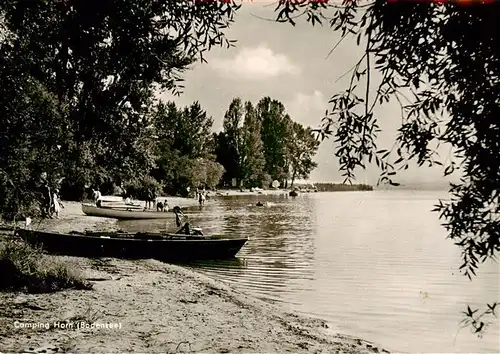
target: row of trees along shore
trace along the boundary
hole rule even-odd
[[[240,98],[233,99],[223,118],[223,132],[212,133],[213,120],[197,101],[186,107],[179,107],[173,102],[157,102],[141,119],[142,125],[134,135],[134,140],[126,136],[119,142],[121,149],[106,151],[108,159],[102,156],[102,150],[93,148],[90,143],[85,147],[83,159],[61,150],[61,146],[71,146],[71,136],[62,134],[64,121],[54,122],[47,128],[37,127],[28,133],[8,136],[14,147],[19,147],[11,150],[15,158],[4,161],[6,165],[11,164],[10,175],[3,169],[4,181],[1,192],[5,196],[2,209],[8,213],[17,213],[23,198],[32,198],[31,194],[22,194],[31,189],[19,189],[31,182],[32,192],[36,194],[36,181],[41,168],[30,168],[40,159],[40,152],[25,150],[20,146],[35,138],[54,138],[58,145],[56,155],[49,154],[41,155],[54,187],[60,182],[61,191],[63,199],[76,200],[84,198],[90,188],[97,188],[107,194],[126,193],[147,200],[152,194],[187,195],[188,187],[213,189],[217,187],[259,187],[268,188],[277,179],[282,187],[292,187],[296,178],[305,179],[318,164],[312,160],[320,144],[312,129],[293,121],[287,113],[284,104],[265,96],[256,105],[248,101],[244,103]],[[15,175],[16,169],[24,165],[24,174]],[[49,132],[59,132],[56,137]],[[126,123],[121,128],[128,129]],[[13,174],[18,179],[12,180]]]
[[[293,185],[296,178],[307,178],[309,174],[317,165],[313,158],[318,149],[319,143],[310,127],[306,127],[292,120],[286,112],[283,103],[265,96],[255,105],[248,101],[244,103],[240,98],[233,99],[223,118],[223,131],[219,133],[211,133],[213,121],[196,101],[186,108],[179,108],[172,102],[157,104],[152,111],[146,139],[153,156],[154,164],[147,178],[154,178],[167,193],[184,195],[187,191],[187,187],[204,187],[212,189],[218,187],[269,187],[274,180],[278,180],[282,186]]]

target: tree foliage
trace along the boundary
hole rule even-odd
[[[284,187],[290,178],[307,178],[309,174],[317,165],[312,159],[316,152],[319,144],[311,129],[293,121],[287,113],[282,103],[269,97],[264,97],[254,106],[250,101],[243,104],[240,98],[233,99],[224,117],[223,125],[224,131],[215,135],[215,153],[219,162],[225,167],[224,182],[230,185],[234,178],[239,186],[256,187],[269,187],[272,180],[279,180]]]
[[[251,102],[247,101],[244,108],[245,112],[244,120],[242,129],[243,143],[242,153],[243,157],[242,159],[243,165],[241,169],[241,176],[246,185],[251,186],[256,186],[261,187],[267,183],[269,178],[266,175],[265,169],[264,146],[261,137],[261,128],[262,124],[257,115],[255,108]]]
[[[199,159],[192,160],[188,166],[188,172],[190,176],[190,183],[197,188],[204,188],[215,189],[219,184],[221,180],[223,174],[225,170],[223,166],[219,163],[210,158],[197,158]]]
[[[189,107],[178,108],[174,102],[169,102],[166,104],[160,102],[156,107],[152,115],[151,122],[153,126],[155,138],[169,150],[178,152],[182,155],[192,158],[202,157],[207,154],[213,121],[202,108],[198,102],[194,102]]]
[[[307,179],[312,170],[317,167],[317,163],[313,159],[314,156],[319,146],[320,142],[316,138],[311,128],[303,126],[297,122],[293,122],[291,126],[291,135],[288,141],[289,170],[290,171],[291,185],[292,187],[296,178],[303,179]]]
[[[152,201],[160,194],[161,190],[161,186],[159,182],[151,176],[147,175],[139,175],[139,177],[134,178],[127,181],[123,184],[123,196],[130,197],[135,199],[148,201]]]
[[[1,81],[0,90],[0,108],[12,126],[24,126],[20,104],[32,111],[39,127],[34,135],[43,136],[45,150],[50,149],[50,161],[60,159],[58,163],[64,167],[65,183],[76,199],[88,185],[119,184],[134,177],[139,172],[146,174],[152,163],[143,134],[148,125],[147,119],[152,103],[154,90],[161,89],[177,93],[182,87],[181,75],[196,59],[204,60],[203,54],[214,46],[231,45],[222,32],[229,26],[238,7],[234,2],[164,1],[157,0],[151,1],[106,0],[99,2],[82,1],[7,0],[0,2],[0,18],[2,33],[0,40]],[[39,150],[20,146],[14,155],[2,155],[20,158],[20,163],[30,164],[30,160],[45,161]],[[13,150],[17,145],[10,142],[31,140],[32,131],[17,131],[8,139]],[[48,106],[58,118],[47,118],[41,106],[35,102],[43,101],[48,96],[54,103]],[[24,190],[30,189],[8,171],[2,171],[5,178]],[[42,171],[31,165],[25,172],[31,174],[25,178],[33,178]],[[36,89],[41,98],[30,98],[29,84]],[[63,131],[61,136],[45,135],[46,131]],[[23,149],[28,150],[31,157],[24,156]],[[78,186],[79,192],[75,192],[74,186]]]
[[[289,126],[291,123],[291,119],[286,113],[284,105],[280,102],[269,97],[264,97],[258,103],[256,107],[257,116],[261,123],[261,137],[263,142],[264,148],[265,168],[273,180],[284,181],[288,179],[287,163],[287,140],[290,131]]]
[[[166,104],[159,102],[151,116],[152,142],[156,156],[155,167],[152,172],[153,176],[164,186],[165,191],[174,194],[178,193],[187,194],[187,187],[193,186],[198,187],[218,185],[223,169],[224,168],[215,162],[215,158],[210,151],[213,145],[211,131],[213,120],[201,107],[199,103],[195,102],[188,107],[179,108],[172,101]]]
[[[0,105],[7,108],[0,117],[0,124],[3,128],[0,133],[0,198],[3,215],[9,218],[13,217],[20,211],[31,214],[37,206],[37,202],[40,198],[37,183],[41,172],[45,170],[51,177],[60,176],[63,166],[60,159],[64,154],[57,142],[64,139],[65,132],[61,128],[61,122],[62,118],[57,108],[57,103],[53,96],[38,81],[27,78],[18,78],[8,75],[9,71],[0,70],[0,79],[3,83],[0,88]],[[39,171],[38,175],[32,171]],[[7,102],[8,98],[13,100]]]
[[[222,141],[226,150],[223,155],[227,173],[235,178],[236,178],[238,186],[242,180],[242,174],[244,155],[244,144],[242,126],[243,122],[244,110],[243,104],[240,98],[234,98],[230,104],[229,107],[224,116],[223,125],[223,130],[224,138]]]
[[[351,36],[364,48],[364,53],[350,72],[350,83],[346,90],[331,96],[331,107],[323,121],[322,137],[332,136],[336,145],[335,152],[347,181],[353,180],[355,167],[365,167],[365,163],[374,161],[381,170],[380,181],[398,185],[392,179],[398,170],[408,168],[409,161],[416,161],[418,165],[443,165],[445,176],[455,172],[461,175],[460,182],[450,186],[451,200],[440,201],[435,210],[440,214],[449,237],[462,249],[463,262],[461,269],[471,279],[479,264],[496,255],[500,249],[500,148],[500,122],[498,118],[500,104],[500,35],[496,25],[500,14],[500,4],[496,2],[479,2],[466,6],[458,2],[438,3],[375,0],[368,3],[346,0],[341,3],[281,1],[276,9],[278,21],[295,24],[295,18],[304,15],[311,24],[327,24],[344,39]],[[391,100],[400,104],[402,123],[392,150],[377,150],[376,138],[380,128],[373,109]],[[445,160],[436,156],[436,148],[443,144],[451,147],[452,155]],[[374,71],[380,73],[381,80],[375,82]]]

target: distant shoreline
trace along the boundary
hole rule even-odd
[[[209,196],[214,196],[256,195],[260,194],[265,195],[280,195],[284,194],[288,195],[292,190],[296,190],[299,193],[329,192],[359,191],[373,191],[374,189],[372,185],[359,184],[347,185],[349,184],[327,183],[318,183],[316,184],[300,184],[296,185],[292,188],[282,189],[265,189],[254,191],[247,189],[217,189],[217,191],[209,191]]]

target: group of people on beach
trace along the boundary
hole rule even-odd
[[[176,205],[172,210],[175,215],[175,219],[177,227],[180,228],[176,233],[181,234],[185,234],[190,235],[192,232],[189,222],[185,221],[185,216],[180,207]],[[158,212],[163,212],[169,211],[169,207],[166,198],[162,200],[155,200],[154,203]],[[101,207],[102,199],[101,200],[102,194],[98,189],[92,189],[93,196],[93,200],[97,207]],[[126,205],[131,203],[130,197],[124,199]],[[145,210],[148,206],[147,203]]]
[[[154,208],[159,212],[165,212],[169,211],[169,206],[166,198],[161,199],[156,197],[152,200],[146,200],[144,210]],[[102,195],[99,189],[92,189],[92,198],[94,203],[98,207],[102,207]],[[133,205],[132,201],[130,196],[123,194],[123,202],[127,205]]]

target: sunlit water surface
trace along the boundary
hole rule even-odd
[[[457,271],[461,261],[459,248],[446,238],[446,232],[440,225],[437,213],[430,211],[439,198],[446,198],[446,192],[375,191],[302,194],[295,198],[263,195],[217,198],[202,208],[192,223],[203,228],[205,234],[247,235],[250,239],[240,252],[236,260],[211,262],[199,262],[188,265],[210,276],[229,283],[245,293],[279,304],[289,311],[295,311],[327,320],[335,331],[357,336],[377,343],[390,350],[408,352],[467,352],[500,353],[499,321],[492,319],[484,338],[479,338],[467,328],[459,330],[459,323],[466,305],[481,306],[499,299],[499,264],[491,262],[480,267],[477,277],[471,282]],[[127,221],[119,223],[124,230],[155,230],[173,228],[164,221]],[[255,207],[256,201],[270,201],[269,207]]]

